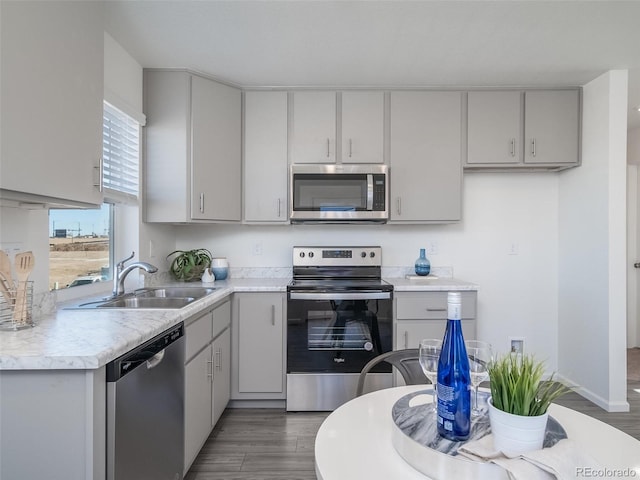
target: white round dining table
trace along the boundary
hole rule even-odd
[[[376,391],[356,398],[340,406],[327,417],[318,431],[315,443],[315,467],[318,480],[424,480],[429,478],[408,464],[395,450],[392,440],[395,427],[391,413],[393,405],[404,395],[425,389],[425,385],[395,387]],[[551,404],[549,412],[565,430],[568,438],[578,443],[582,452],[590,455],[605,471],[591,472],[593,478],[640,478],[640,441],[617,429],[596,419],[562,406]],[[575,478],[589,478],[578,473]]]

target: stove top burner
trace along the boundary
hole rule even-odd
[[[385,292],[393,290],[393,286],[381,279],[381,247],[375,246],[338,247],[334,246],[312,246],[302,247],[298,246],[293,248],[293,279],[288,287],[288,291],[341,292],[352,291],[370,291]]]

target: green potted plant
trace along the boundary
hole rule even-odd
[[[189,250],[176,250],[167,255],[167,259],[173,256],[170,267],[170,271],[176,280],[183,281],[199,281],[204,273],[205,269],[209,268],[211,264],[212,255],[210,251],[203,248]]]
[[[489,401],[489,415],[495,448],[505,453],[517,454],[542,448],[548,416],[549,404],[572,389],[553,379],[553,373],[548,381],[543,380],[545,364],[530,355],[509,354],[490,362],[488,369],[491,394]]]

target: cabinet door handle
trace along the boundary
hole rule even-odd
[[[349,157],[352,157],[352,139],[349,139]]]
[[[275,326],[276,322],[275,317],[275,309],[276,311],[275,305],[271,305],[271,320],[272,326]]]
[[[204,197],[205,195],[203,191],[201,194],[200,192],[200,212],[203,213],[204,213]]]
[[[101,157],[99,161],[97,166],[93,167],[97,172],[98,178],[96,182],[95,180],[93,186],[98,188],[99,192],[103,192],[104,186],[103,170],[104,168],[104,159]]]
[[[327,138],[327,153],[326,155],[328,159],[330,156],[330,138]]]
[[[281,200],[279,197],[277,200],[277,217],[280,218],[281,216]]]
[[[404,348],[407,349],[408,347],[408,331],[405,330],[404,333]]]
[[[426,310],[430,312],[446,312],[447,310],[447,308],[431,308],[427,307]]]
[[[209,360],[207,360],[207,377],[213,380],[213,351],[212,354]]]
[[[221,350],[219,349],[217,349],[215,353],[215,363],[214,365],[216,370],[219,371],[221,370]]]
[[[512,157],[515,157],[515,140],[513,137],[510,142],[510,153]]]
[[[398,215],[401,215],[401,197],[397,197],[396,206],[397,207],[397,211]]]
[[[534,157],[536,157],[536,140],[534,137],[531,141],[531,155]]]

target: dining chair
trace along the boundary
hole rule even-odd
[[[369,361],[362,369],[358,381],[356,396],[361,396],[363,392],[366,375],[373,367],[381,362],[386,362],[392,365],[399,371],[407,385],[428,384],[427,376],[425,376],[419,363],[419,349],[413,348],[392,351],[381,354]]]

